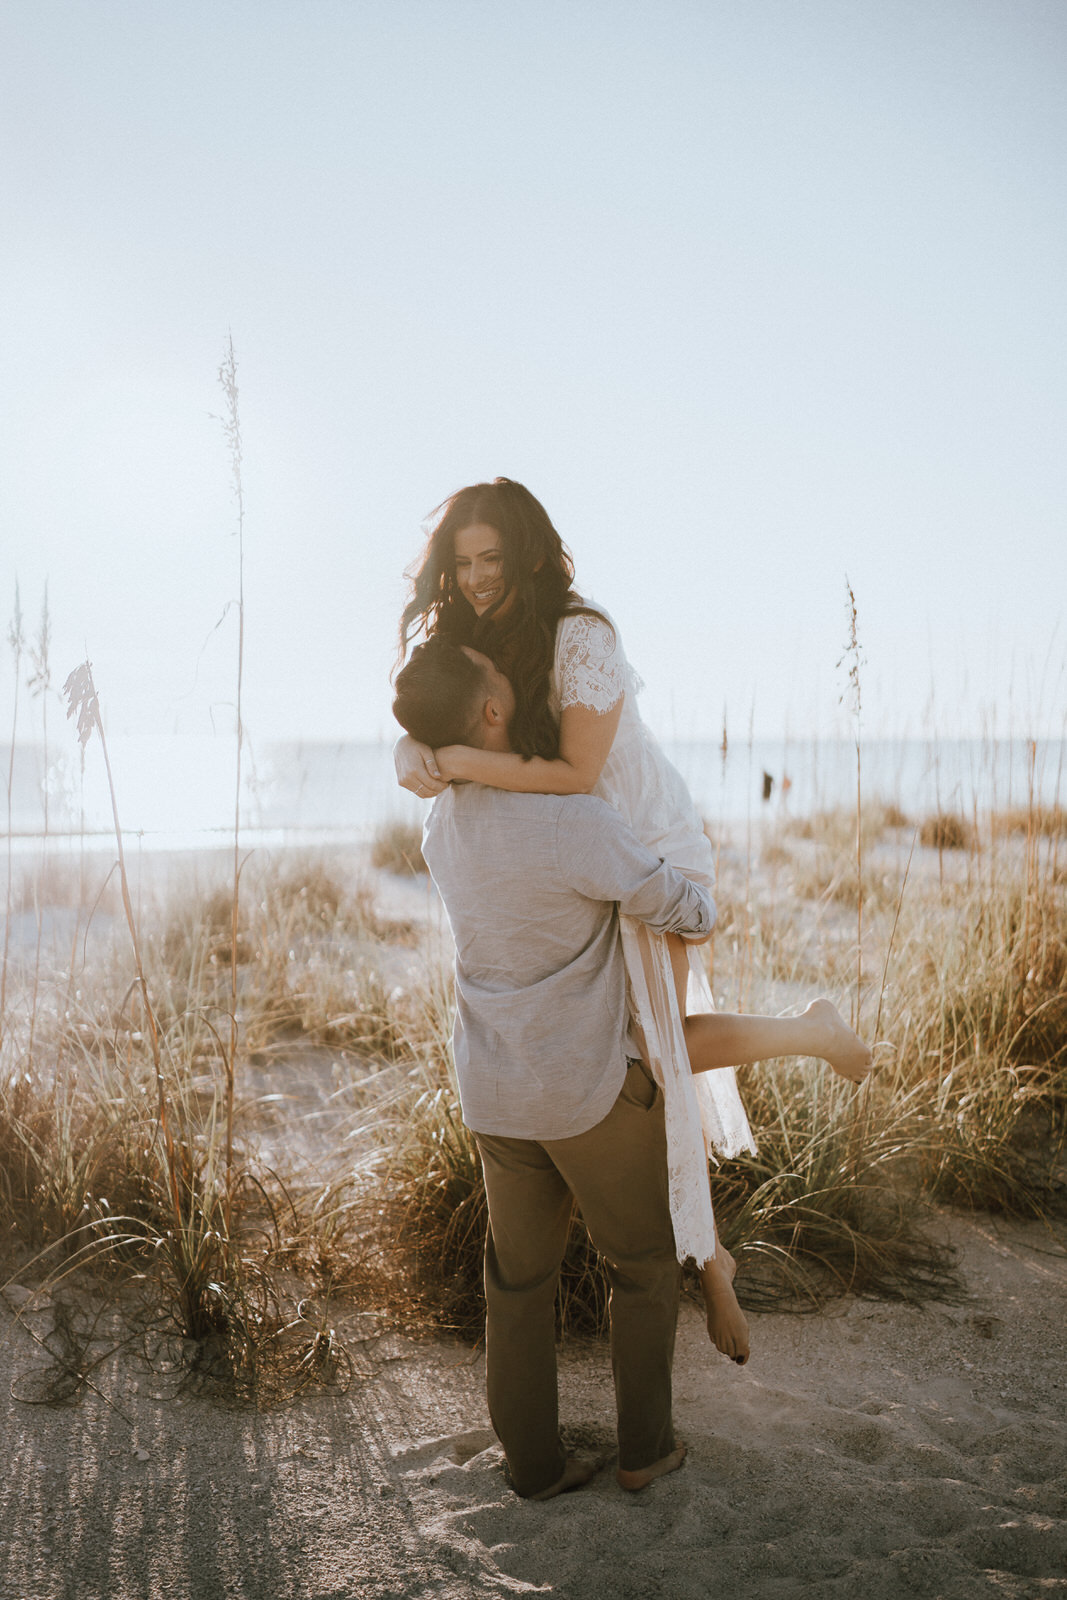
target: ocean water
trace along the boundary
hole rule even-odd
[[[390,820],[420,821],[427,806],[395,784],[390,745],[354,742],[271,742],[244,755],[240,823],[250,842],[295,842],[331,838],[365,839]],[[982,811],[1025,803],[1030,791],[1044,803],[1067,802],[1064,780],[1065,740],[869,740],[861,748],[863,798],[895,802],[910,817],[942,810]],[[845,741],[759,740],[732,745],[724,752],[713,742],[668,742],[664,747],[685,778],[701,812],[710,821],[733,821],[856,804],[856,751]],[[225,844],[234,824],[234,753],[232,741],[162,738],[113,741],[109,747],[123,832],[155,848],[194,848]],[[11,830],[15,845],[29,847],[46,826],[53,835],[87,835],[105,847],[113,832],[111,804],[99,747],[43,749],[40,745],[16,744],[11,769]],[[7,823],[6,784],[0,787],[0,827]],[[0,747],[2,770],[8,772],[11,752]]]

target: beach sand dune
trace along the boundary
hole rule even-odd
[[[0,1597],[10,1600],[406,1600],[542,1593],[560,1600],[701,1600],[712,1595],[744,1600],[1034,1597],[1067,1593],[1067,1258],[1046,1228],[945,1216],[941,1225],[958,1246],[965,1293],[960,1303],[919,1308],[845,1298],[817,1316],[754,1316],[753,1361],[739,1370],[711,1352],[696,1308],[684,1306],[677,1350],[676,1421],[690,1453],[682,1470],[632,1497],[616,1487],[611,1463],[613,1411],[607,1348],[569,1345],[561,1355],[562,1410],[570,1445],[607,1463],[587,1489],[545,1505],[522,1503],[508,1490],[485,1410],[481,1355],[457,1344],[401,1338],[364,1313],[350,1320],[358,1376],[346,1396],[310,1398],[269,1412],[228,1409],[204,1397],[178,1394],[175,1373],[140,1369],[127,1351],[104,1362],[93,1376],[102,1390],[60,1410],[22,1403],[42,1358],[27,1329],[44,1334],[56,1312],[9,1291],[3,1303]]]

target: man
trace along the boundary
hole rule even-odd
[[[582,1485],[596,1467],[565,1455],[559,1438],[554,1303],[574,1195],[611,1281],[611,1336],[618,1419],[619,1483],[633,1491],[682,1464],[671,1421],[671,1374],[680,1274],[669,1215],[663,1101],[630,1036],[618,911],[697,942],[711,937],[715,914],[710,896],[650,853],[609,806],[595,797],[511,793],[474,784],[455,784],[437,798],[424,827],[423,852],[444,901],[456,944],[455,1060],[464,1120],[475,1136],[483,1168],[489,1216],[485,1258],[487,1390],[490,1414],[518,1494],[540,1500]],[[411,735],[435,748],[458,742],[507,753],[514,698],[509,680],[482,654],[435,637],[416,649],[397,679],[394,714]]]

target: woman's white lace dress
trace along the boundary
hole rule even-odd
[[[664,1093],[672,1219],[679,1260],[692,1255],[700,1265],[716,1253],[707,1165],[708,1151],[725,1158],[755,1147],[732,1067],[691,1074],[666,939],[632,918],[622,917],[622,939],[634,1015],[644,1034],[652,1069]],[[579,705],[604,713],[623,699],[622,717],[609,755],[594,792],[615,807],[647,846],[690,879],[713,888],[713,852],[685,784],[642,721],[636,706],[637,680],[627,660],[617,630],[605,614],[565,616],[558,625],[549,704],[557,717],[569,706]],[[715,1009],[697,946],[690,949],[689,1014]]]

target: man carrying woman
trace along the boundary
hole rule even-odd
[[[427,817],[423,851],[448,913],[456,944],[455,1060],[464,1120],[474,1134],[483,1166],[489,1218],[485,1257],[487,1393],[492,1423],[504,1447],[513,1485],[521,1496],[543,1499],[583,1485],[597,1465],[566,1456],[559,1437],[554,1298],[575,1198],[611,1282],[611,1340],[617,1407],[619,1484],[635,1491],[682,1464],[671,1418],[671,1371],[680,1277],[669,1203],[663,1096],[639,1056],[628,1013],[619,913],[636,918],[655,932],[703,942],[712,932],[715,913],[710,894],[651,853],[605,801],[586,795],[523,794],[460,781],[442,792]],[[453,743],[507,753],[514,698],[510,683],[485,655],[435,637],[417,648],[396,681],[395,715],[410,734],[434,748]]]

